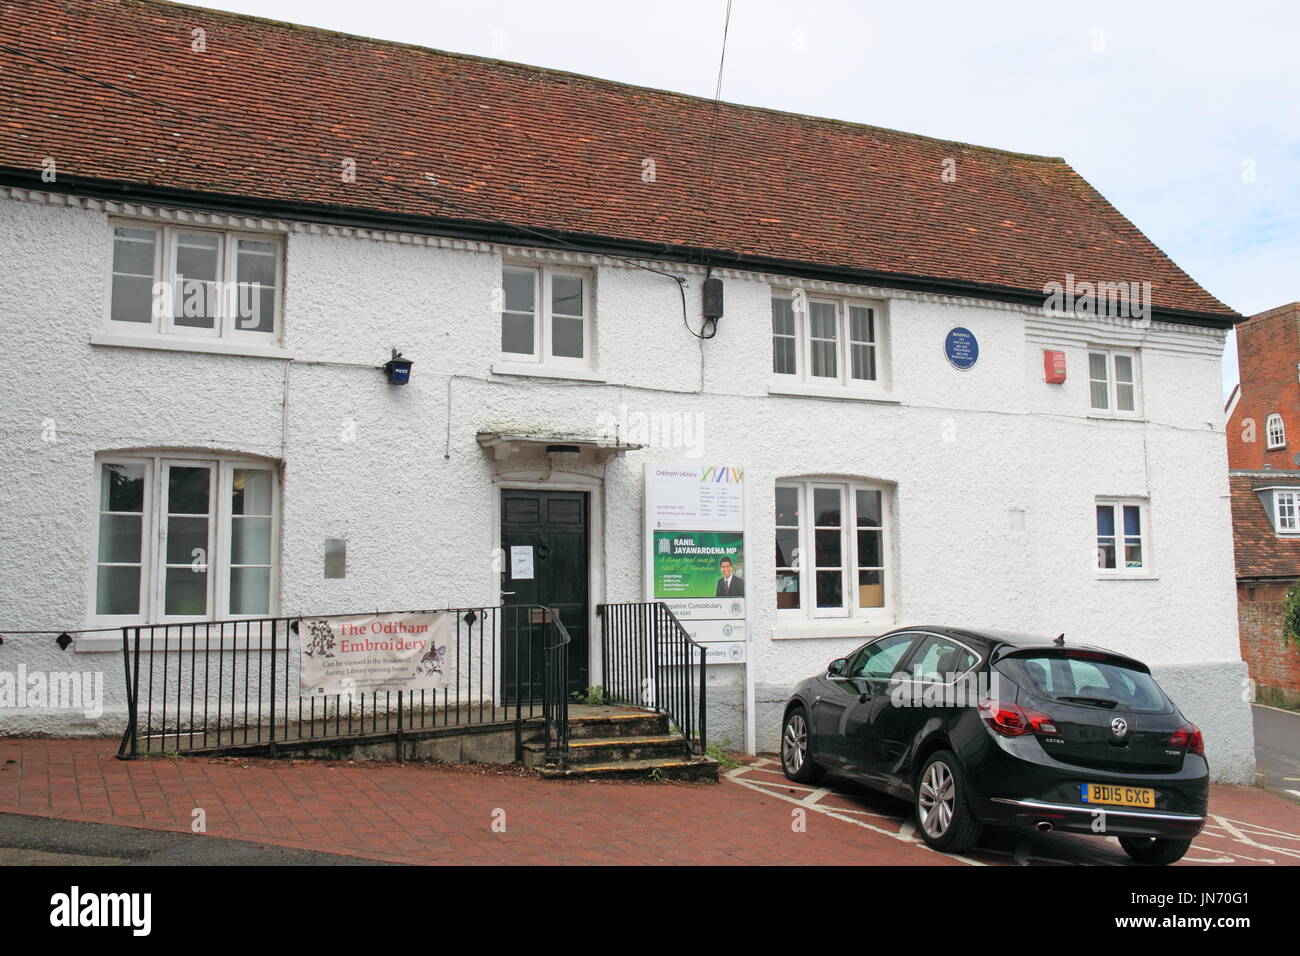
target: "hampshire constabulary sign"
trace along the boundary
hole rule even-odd
[[[369,692],[443,689],[447,686],[448,646],[451,618],[448,611],[302,618],[299,624],[301,693],[305,695],[340,694],[363,694]]]

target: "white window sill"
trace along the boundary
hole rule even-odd
[[[90,341],[91,345],[100,346],[228,355],[285,360],[293,360],[294,354],[281,346],[236,342],[219,339],[200,339],[166,335],[127,335],[112,331],[100,331],[92,334]]]
[[[541,364],[504,361],[492,362],[491,370],[493,374],[500,375],[572,380],[603,383],[607,381],[606,377],[591,369],[575,367],[551,366]]]
[[[779,620],[773,627],[771,639],[776,640],[826,639],[840,639],[853,638],[865,640],[879,636],[896,627],[896,621],[892,618],[873,617],[862,619],[837,619],[794,621],[784,622]]]
[[[122,653],[123,646],[120,634],[107,633],[102,633],[76,636],[73,641],[72,648],[75,653],[113,652]],[[142,640],[142,653],[146,651],[147,647]]]
[[[822,398],[890,404],[901,404],[901,400],[893,397],[890,393],[882,389],[856,388],[846,386],[818,385],[777,379],[769,382],[768,393],[774,395]]]
[[[1111,572],[1095,571],[1096,580],[1159,580],[1158,576],[1148,572]]]

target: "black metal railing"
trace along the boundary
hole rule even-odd
[[[706,690],[706,656],[704,647],[691,638],[668,606],[661,602],[599,604],[597,612],[601,619],[603,693],[606,703],[630,705],[666,714],[692,751],[700,755],[707,751]]]
[[[524,720],[541,718],[548,760],[564,765],[568,747],[566,681],[570,638],[558,615],[543,606],[523,605],[435,610],[452,615],[442,689],[305,695],[300,687],[301,621],[349,615],[308,615],[194,623],[129,626],[121,630],[129,718],[117,755],[129,759],[143,754],[219,750],[246,745],[275,745],[392,735],[401,760],[404,734],[436,728],[514,722],[516,730],[516,757],[521,759]]]
[[[543,648],[544,658],[543,727],[546,762],[563,766],[567,758],[569,737],[568,714],[568,700],[569,657],[571,638],[558,613],[552,610],[544,610],[542,614],[554,628],[553,637]]]

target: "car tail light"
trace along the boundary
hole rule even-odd
[[[1187,752],[1198,755],[1204,756],[1204,742],[1202,733],[1195,725],[1188,723],[1176,730],[1170,738],[1169,745],[1175,748],[1186,748]]]
[[[1004,701],[986,700],[979,705],[980,716],[990,728],[1001,735],[1013,737],[1031,733],[1053,736],[1059,732],[1052,718],[1041,712]]]

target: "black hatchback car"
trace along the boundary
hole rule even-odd
[[[1140,661],[1097,647],[1009,632],[941,627],[909,627],[878,637],[797,686],[783,713],[781,758],[787,778],[810,783],[828,771],[913,802],[922,839],[936,849],[957,853],[974,845],[986,823],[1040,832],[1055,830],[1116,837],[1136,862],[1167,865],[1181,858],[1206,821],[1209,776],[1201,732],[1185,719]]]

